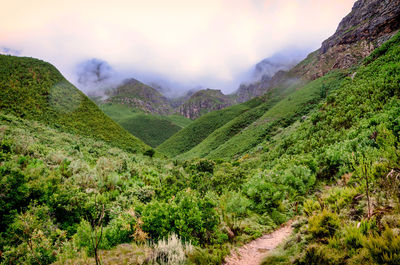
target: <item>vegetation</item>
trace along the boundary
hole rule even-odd
[[[271,107],[287,95],[293,92],[303,81],[292,79],[289,74],[281,83],[269,91],[263,96],[255,98],[247,102],[205,115],[200,119],[196,119],[190,127],[184,129],[166,141],[158,150],[169,156],[173,157],[177,156],[184,159],[200,157],[204,157],[212,151],[239,133],[265,113]]]
[[[57,128],[61,128],[67,132],[75,133],[105,141],[114,145],[133,152],[142,152],[148,147],[141,141],[127,132],[109,118],[88,98],[65,79],[56,68],[48,63],[36,59],[1,55],[0,56],[0,85],[1,89],[0,98],[0,110],[5,113],[9,113],[22,118],[40,121]]]
[[[399,128],[400,91],[398,86],[400,69],[400,35],[396,35],[393,39],[373,53],[358,70],[354,80],[348,80],[328,98],[304,125],[299,127],[296,132],[284,139],[286,153],[293,157],[299,157],[301,152],[310,152],[314,158],[321,178],[337,177],[333,188],[324,190],[318,195],[304,202],[304,215],[297,223],[296,233],[286,245],[266,260],[265,264],[398,264],[400,205],[398,190],[400,173]]]
[[[107,255],[120,255],[119,260],[139,264],[154,262],[165,264],[220,264],[232,247],[258,237],[297,215],[294,236],[273,255],[266,260],[265,264],[398,264],[400,245],[400,146],[400,33],[365,60],[358,68],[343,72],[333,72],[304,86],[293,82],[275,103],[269,96],[205,115],[159,146],[158,150],[174,156],[188,151],[212,135],[195,153],[207,157],[173,161],[156,157],[153,149],[135,153],[114,146],[107,139],[84,133],[88,118],[83,111],[77,120],[83,125],[78,132],[67,126],[57,126],[68,115],[54,115],[70,103],[57,96],[54,104],[49,105],[46,86],[31,85],[31,90],[20,84],[46,80],[46,72],[34,71],[24,79],[28,65],[21,69],[14,57],[1,57],[14,63],[0,69],[8,98],[1,102],[0,125],[0,264],[82,264],[101,261],[116,264],[116,260]],[[229,132],[237,123],[240,130]],[[33,63],[45,64],[31,59],[23,59]],[[15,100],[27,104],[16,106]],[[240,115],[255,114],[254,118]]]
[[[205,139],[208,135],[240,114],[247,111],[254,106],[261,104],[262,100],[257,99],[241,104],[229,107],[221,110],[208,113],[197,119],[184,129],[180,131],[164,142],[157,148],[158,151],[171,157],[173,157],[189,150]]]
[[[191,123],[191,120],[179,115],[162,116],[155,114],[148,114],[136,111],[131,107],[118,104],[107,103],[99,105],[100,109],[111,118],[129,132],[143,141],[152,147],[156,147],[184,127]]]
[[[303,86],[295,84],[295,91],[268,110],[258,119],[212,151],[206,157],[214,158],[232,158],[237,157],[256,147],[264,141],[268,141],[271,137],[275,135],[279,128],[284,128],[296,122],[307,118],[306,116],[321,100],[325,98],[329,91],[339,87],[344,77],[343,73],[333,72],[321,78],[311,82]]]

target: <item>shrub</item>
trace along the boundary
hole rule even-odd
[[[6,247],[2,257],[2,264],[50,264],[55,261],[58,253],[60,253],[62,247],[62,243],[66,241],[66,233],[57,228],[50,216],[49,208],[46,206],[32,206],[24,213],[18,215],[8,229],[10,243],[8,247]]]
[[[391,229],[387,228],[382,234],[381,236],[374,236],[369,238],[364,241],[365,247],[369,252],[370,255],[375,262],[379,264],[400,264],[400,235],[395,235]]]
[[[301,258],[297,263],[299,265],[319,265],[323,264],[328,265],[336,265],[345,264],[345,260],[346,254],[345,252],[336,250],[323,245],[315,244],[311,244],[306,250],[304,254]]]
[[[168,203],[161,203],[157,201],[153,201],[146,205],[142,211],[143,231],[149,234],[154,239],[158,239],[166,237],[173,232],[183,239],[191,242],[195,245],[202,244],[209,242],[219,223],[219,219],[214,208],[216,205],[212,200],[207,198],[201,199],[197,197],[195,193],[187,192],[182,192],[177,194],[176,198]]]
[[[342,188],[340,187],[335,187],[331,189],[330,189],[329,193],[325,200],[327,202],[331,205],[331,208],[338,212],[345,207],[352,203],[353,199],[358,193],[356,189],[349,187]]]
[[[82,220],[77,229],[77,231],[73,238],[74,242],[78,249],[82,249],[86,251],[87,255],[92,256],[94,255],[94,251],[95,249],[93,241],[95,239],[94,237],[94,233],[93,229],[91,225],[88,221],[84,220]],[[107,249],[108,245],[105,239],[103,238],[102,238],[99,245],[99,249]],[[99,239],[99,235],[97,235],[98,237]]]
[[[325,209],[320,213],[315,215],[309,218],[309,225],[308,230],[313,236],[315,238],[319,240],[326,240],[326,238],[331,237],[335,234],[337,230],[340,226],[340,221],[338,215],[329,211]]]
[[[320,204],[316,201],[311,199],[308,199],[304,202],[303,207],[303,211],[308,217],[314,214],[314,212],[321,210],[321,208]]]
[[[344,236],[343,234],[345,244],[348,249],[353,250],[354,254],[358,251],[357,250],[363,247],[362,242],[363,238],[363,234],[361,230],[359,228],[355,227],[347,227],[344,231]]]
[[[212,173],[214,172],[215,162],[214,162],[210,160],[202,159],[198,161],[198,162],[191,166],[191,169],[193,169],[199,172],[205,172]]]
[[[258,175],[252,178],[246,183],[244,185],[244,191],[247,196],[251,199],[253,203],[252,207],[258,212],[261,213],[268,212],[275,208],[278,208],[285,196],[284,192],[280,188],[280,186],[272,182],[265,176]]]
[[[149,157],[153,157],[155,153],[155,150],[153,149],[149,149],[147,150],[143,153],[144,155]]]

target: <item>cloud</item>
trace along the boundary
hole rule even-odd
[[[158,75],[189,87],[200,84],[214,88],[221,88],[225,91],[235,89],[242,73],[259,61],[285,48],[296,49],[306,47],[311,50],[319,47],[320,43],[334,32],[341,19],[351,10],[354,0],[337,0],[333,1],[319,0],[195,0],[116,0],[112,1],[100,0],[71,1],[55,0],[15,0],[2,3],[2,10],[7,10],[0,19],[0,45],[23,51],[23,55],[41,58],[54,64],[70,79],[76,83],[75,67],[79,62],[93,58],[100,58],[110,63],[116,71],[145,76]]]
[[[0,54],[7,55],[19,56],[21,53],[21,51],[6,47],[0,47]]]

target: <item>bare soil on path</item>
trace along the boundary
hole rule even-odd
[[[285,225],[271,233],[263,236],[257,239],[252,241],[245,245],[231,252],[231,253],[225,260],[225,265],[257,265],[261,264],[262,260],[267,256],[270,251],[274,249],[288,238],[292,232],[291,222],[285,223]]]

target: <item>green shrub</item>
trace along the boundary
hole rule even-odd
[[[144,155],[149,157],[153,157],[155,153],[155,150],[153,149],[149,149],[147,150],[143,153]]]
[[[349,250],[353,251],[353,254],[356,254],[358,250],[359,249],[363,247],[363,244],[362,244],[364,236],[361,230],[362,229],[360,229],[356,227],[350,226],[346,228],[343,233],[344,233],[343,238],[344,236],[344,241],[345,245]]]
[[[303,211],[306,215],[306,216],[310,217],[312,215],[317,211],[321,210],[321,208],[320,204],[316,201],[312,199],[308,199],[304,202],[303,207]]]
[[[313,245],[308,246],[300,260],[294,263],[300,265],[319,265],[323,264],[330,265],[342,265],[346,264],[345,260],[346,256],[345,252],[333,249],[323,245],[315,244],[311,244]]]
[[[177,194],[176,198],[168,203],[161,203],[157,201],[153,201],[145,206],[141,214],[143,222],[143,231],[149,234],[154,239],[159,239],[167,237],[170,233],[174,232],[181,238],[186,241],[191,241],[194,245],[203,244],[209,242],[219,223],[219,219],[214,208],[216,205],[213,201],[207,198],[201,199],[197,197],[194,193],[182,192]]]
[[[355,188],[347,187],[343,188],[339,187],[335,187],[331,189],[330,188],[328,196],[323,199],[330,205],[332,209],[338,212],[342,209],[348,206],[353,202],[353,198],[358,194],[357,190]]]
[[[2,257],[2,264],[51,264],[56,260],[57,256],[62,250],[62,245],[66,238],[66,233],[58,229],[50,215],[51,214],[47,206],[37,206],[35,205],[30,207],[25,213],[18,215],[8,229],[10,245],[5,247]]]
[[[375,236],[367,238],[364,242],[365,246],[373,260],[374,261],[379,264],[389,264],[391,265],[400,264],[400,236],[395,234],[391,229],[387,228],[380,236]]]
[[[321,213],[315,215],[309,218],[309,225],[308,230],[313,236],[315,238],[319,240],[325,240],[329,237],[332,237],[340,227],[340,220],[337,214],[324,209]]]

